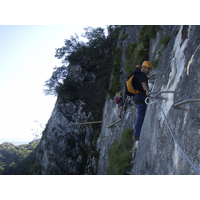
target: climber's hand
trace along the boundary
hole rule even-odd
[[[146,93],[146,96],[149,96],[150,95],[150,91],[149,89]]]

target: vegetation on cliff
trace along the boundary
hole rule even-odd
[[[108,166],[106,170],[106,174],[109,175],[126,175],[128,170],[132,169],[131,168],[131,157],[132,153],[130,152],[132,149],[133,142],[132,141],[133,133],[133,129],[131,128],[126,128],[122,133],[120,141],[116,140],[112,143],[111,147],[108,153],[109,157],[108,162]]]
[[[64,103],[72,103],[75,105],[79,104],[81,99],[81,107],[86,114],[92,113],[91,118],[87,119],[89,121],[95,121],[102,120],[103,109],[106,97],[106,95],[112,91],[113,95],[117,92],[117,88],[112,86],[110,91],[109,86],[112,72],[115,71],[117,77],[120,66],[116,55],[117,44],[120,27],[118,26],[108,26],[107,31],[101,28],[85,28],[85,32],[83,35],[87,40],[87,42],[80,41],[78,35],[72,36],[70,39],[66,39],[63,47],[56,49],[55,57],[62,60],[63,65],[59,67],[55,67],[50,79],[46,81],[46,88],[44,91],[46,95],[53,95],[57,96],[57,105],[65,107]],[[49,158],[55,164],[44,171],[44,167],[41,163],[37,156],[33,168],[33,174],[39,174],[43,173],[48,174],[97,174],[97,166],[99,157],[99,153],[96,149],[97,140],[101,129],[101,124],[93,124],[90,135],[85,143],[86,130],[81,130],[78,135],[72,129],[65,140],[65,144],[61,148],[56,146],[53,150],[53,156]],[[45,130],[43,133],[43,137],[46,143],[52,140],[46,134]],[[59,154],[62,158],[55,156],[58,150],[60,152],[62,148],[65,149],[63,154]],[[38,151],[42,157],[43,152],[40,148]],[[65,109],[61,112],[65,116],[67,112]],[[61,139],[55,135],[55,140],[59,141]],[[49,146],[45,145],[45,150],[49,151]],[[117,78],[115,82],[119,82]],[[116,60],[117,65],[114,64]],[[68,165],[67,162],[72,163]]]
[[[59,67],[56,67],[50,79],[46,81],[46,87],[45,94],[56,95],[58,96],[58,101],[64,103],[72,101],[81,100],[86,104],[83,106],[83,110],[87,113],[91,112],[94,121],[102,120],[103,108],[107,93],[112,98],[121,90],[120,77],[122,73],[120,70],[121,62],[122,48],[121,46],[117,47],[118,39],[125,41],[128,36],[127,34],[123,34],[119,39],[120,26],[108,26],[107,29],[108,34],[107,37],[103,28],[93,28],[89,27],[85,29],[85,34],[83,35],[87,40],[87,42],[80,41],[78,35],[73,36],[69,39],[66,39],[63,47],[56,49],[55,57],[62,60],[63,66]],[[113,143],[109,152],[109,159],[108,163],[107,174],[126,174],[127,171],[130,165],[130,160],[132,144],[132,129],[126,129],[123,133],[120,142],[116,141]],[[126,62],[126,70],[129,74],[137,64],[141,64],[144,60],[148,60],[149,56],[149,52],[150,38],[155,38],[159,26],[142,26],[138,40],[128,45],[127,49],[125,50]],[[88,156],[92,154],[92,155],[98,163],[99,152],[96,151],[96,142],[101,128],[99,124],[97,125],[93,125],[93,130],[94,132],[91,144],[83,156],[84,160],[81,165],[80,173],[83,175]]]
[[[129,75],[133,69],[133,66],[140,65],[141,65],[144,60],[149,60],[149,51],[150,39],[154,39],[156,36],[157,31],[159,30],[159,26],[158,25],[154,25],[148,26],[150,25],[147,25],[143,26],[140,32],[139,38],[137,42],[134,42],[128,45],[125,51],[126,60],[127,60],[125,64],[126,66],[126,71]]]
[[[82,35],[87,39],[87,42],[80,41],[77,35],[73,36],[69,39],[65,39],[65,46],[57,49],[56,50],[55,58],[62,59],[63,66],[56,68],[52,75],[50,79],[46,81],[46,85],[47,89],[44,90],[45,94],[49,95],[57,95],[59,100],[64,103],[71,101],[81,100],[85,102],[84,110],[86,113],[91,112],[94,120],[100,120],[102,115],[105,98],[109,90],[109,83],[111,75],[113,68],[114,52],[116,48],[118,38],[119,30],[119,26],[108,26],[107,29],[108,35],[106,36],[104,29],[100,28],[90,28],[92,27],[85,28],[85,34]],[[79,66],[81,71],[86,74],[84,79],[81,83],[77,83],[73,75],[69,71],[75,66]],[[112,89],[112,94],[117,92],[117,87],[114,92]],[[116,71],[114,67],[114,71]]]
[[[110,96],[111,94],[111,98],[113,98],[115,96],[116,92],[120,91],[121,89],[121,85],[119,80],[120,76],[122,73],[120,69],[121,61],[122,48],[120,47],[116,48],[113,52],[114,52],[113,69],[112,74],[113,75],[110,86],[109,91]]]
[[[37,147],[39,143],[39,141],[35,141],[28,144],[16,146],[11,143],[5,142],[4,143],[0,145],[0,175],[26,175],[30,174],[30,170],[32,162],[36,153]]]

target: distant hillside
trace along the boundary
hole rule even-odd
[[[0,145],[4,143],[4,142],[8,142],[13,144],[17,146],[20,145],[24,144],[28,144],[30,141],[31,140],[28,141],[21,138],[3,138],[1,139],[0,140]]]
[[[0,175],[26,175],[30,174],[31,162],[33,160],[36,153],[36,150],[39,143],[39,140],[33,142],[31,142],[28,144],[16,146],[13,144],[8,142],[4,142],[4,143],[0,145]]]

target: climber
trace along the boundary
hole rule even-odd
[[[134,96],[133,99],[137,106],[137,117],[134,131],[133,136],[133,141],[139,141],[140,133],[142,125],[144,120],[146,109],[147,107],[145,103],[145,99],[148,95],[149,93],[148,80],[147,75],[150,73],[152,66],[151,62],[147,61],[144,61],[142,65],[141,73],[136,73],[136,74],[133,81],[134,81],[134,88],[140,92]],[[153,74],[152,76],[154,76]]]
[[[116,97],[116,102],[118,105],[119,110],[120,108],[120,112],[118,116],[120,118],[121,118],[121,114],[123,109],[123,105],[122,92],[119,92],[117,98]]]

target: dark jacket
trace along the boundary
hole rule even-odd
[[[135,89],[137,89],[140,93],[134,96],[133,101],[134,99],[134,101],[137,105],[144,104],[145,104],[146,92],[143,88],[141,84],[141,83],[145,82],[147,85],[148,87],[148,80],[146,74],[145,74],[141,72],[142,73],[137,73],[134,78],[134,83]]]

